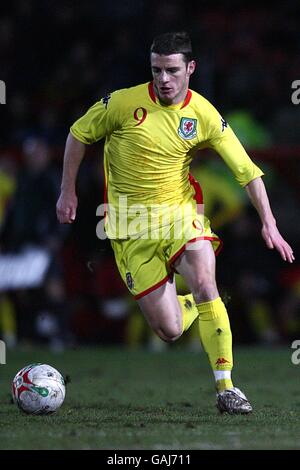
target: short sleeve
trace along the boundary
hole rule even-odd
[[[118,92],[115,92],[106,96],[96,103],[80,118],[71,126],[70,131],[71,133],[76,139],[85,144],[91,144],[100,140],[109,135],[120,127],[120,112],[117,104],[118,98]]]

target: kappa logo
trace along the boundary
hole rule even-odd
[[[225,119],[221,117],[222,133],[228,126],[228,124]]]
[[[132,290],[134,287],[134,283],[130,272],[127,272],[126,275],[126,282],[129,289]]]
[[[180,124],[178,129],[178,133],[180,137],[186,140],[190,140],[196,137],[197,133],[197,120],[192,118],[181,117]]]
[[[229,364],[230,362],[224,358],[222,357],[220,358],[218,358],[216,362],[216,364],[217,366],[226,364],[227,363]]]
[[[107,108],[108,104],[110,99],[111,99],[111,95],[109,92],[107,95],[102,98],[103,105],[104,105],[107,110]]]

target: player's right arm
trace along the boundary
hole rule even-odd
[[[108,95],[91,107],[84,116],[79,119],[72,125],[66,142],[61,189],[61,193],[56,206],[57,216],[60,223],[71,223],[75,220],[77,207],[76,184],[76,180],[80,165],[84,157],[86,146],[98,141],[110,134],[121,126],[120,107],[118,104],[118,99],[119,91],[112,94]]]
[[[84,156],[86,145],[78,140],[69,132],[66,143],[64,157],[63,171],[61,187],[61,192],[56,206],[57,216],[60,223],[71,223],[75,220],[78,201],[77,202],[76,189],[76,181],[79,168]]]

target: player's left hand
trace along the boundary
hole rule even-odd
[[[292,248],[284,239],[281,235],[275,223],[271,225],[263,225],[262,230],[262,235],[269,249],[276,249],[280,254],[283,260],[292,263],[295,259]]]

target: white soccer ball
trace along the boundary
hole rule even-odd
[[[37,364],[31,364],[23,368],[18,372],[13,380],[12,389],[13,400],[21,410],[28,414],[34,414],[38,415],[54,413],[58,410],[63,403],[65,398],[65,384],[63,376],[54,368],[48,365],[39,363]]]

